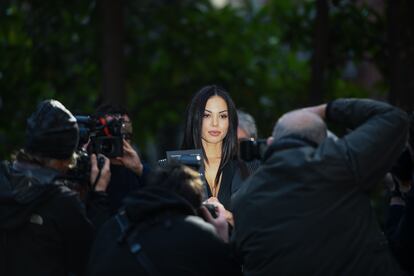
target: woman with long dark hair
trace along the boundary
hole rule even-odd
[[[244,162],[240,160],[238,153],[238,146],[237,133],[238,119],[235,105],[228,93],[220,87],[213,85],[203,87],[194,95],[187,109],[183,143],[182,144],[182,149],[202,149],[203,153],[205,170],[204,174],[209,190],[209,202],[213,202],[216,200],[223,204],[226,210],[230,210],[230,203],[232,194],[237,191],[243,181],[250,173],[248,168]],[[232,217],[231,212],[228,212],[228,221],[232,224]]]

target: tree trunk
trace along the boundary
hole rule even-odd
[[[388,29],[388,35],[389,73],[390,89],[388,98],[391,103],[398,106],[407,111],[412,111],[414,107],[414,9],[414,2],[411,0],[388,0],[387,5]]]
[[[124,29],[123,6],[123,1],[111,0],[100,0],[98,2],[101,21],[102,65],[102,88],[101,92],[102,102],[106,102],[117,105],[124,105],[126,100],[124,72]]]
[[[316,0],[316,15],[314,27],[313,46],[314,49],[311,61],[311,75],[309,97],[309,104],[317,104],[321,103],[324,99],[325,92],[326,88],[326,67],[328,62],[329,40],[329,6],[327,0]]]

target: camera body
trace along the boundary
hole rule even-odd
[[[258,140],[250,139],[244,139],[239,142],[239,146],[240,156],[242,160],[247,161],[259,160],[262,159],[267,148],[267,141],[264,139],[256,139]]]
[[[117,119],[107,120],[101,117],[96,118],[89,116],[75,116],[79,127],[79,141],[76,153],[77,157],[76,162],[76,166],[68,171],[66,175],[68,179],[72,180],[79,184],[84,185],[89,183],[91,166],[90,161],[90,154],[96,154],[99,168],[103,167],[104,159],[98,156],[100,154],[104,155],[109,158],[123,156],[124,123],[123,119]],[[86,149],[83,147],[87,145]]]
[[[119,119],[115,118],[108,120],[102,117],[97,118],[88,116],[75,116],[79,127],[79,149],[88,143],[87,152],[90,154],[102,154],[109,158],[111,158],[123,156],[123,139],[125,134],[124,129],[124,122],[122,118]]]
[[[90,156],[86,151],[82,149],[78,149],[76,152],[76,166],[69,169],[66,173],[66,179],[70,180],[81,186],[85,186],[89,184],[90,180],[91,167]],[[102,169],[106,160],[101,156],[97,156],[97,165],[98,169]]]
[[[203,159],[202,150],[198,149],[200,150],[186,150],[168,151],[166,152],[167,158],[168,163],[175,162],[180,163],[193,169],[201,173],[204,171],[204,166]]]

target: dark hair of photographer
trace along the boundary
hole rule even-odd
[[[119,105],[106,104],[108,103],[99,106],[96,111],[95,114],[96,117],[110,118],[110,119],[114,118],[115,119],[122,119],[123,121],[123,135],[126,140],[131,144],[132,143],[133,133],[133,129],[131,120],[131,116],[126,107]]]
[[[131,117],[126,107],[119,105],[114,105],[106,103],[101,105],[96,109],[95,115],[101,117],[107,115],[126,115],[129,117]]]
[[[208,223],[196,215],[200,208],[203,190],[201,180],[198,173],[188,167],[178,164],[169,164],[166,168],[153,171],[148,185],[132,193],[124,201],[125,210],[121,211],[100,230],[91,252],[88,275],[139,275],[143,274],[156,275],[187,275],[189,270],[195,275],[241,275],[240,267],[232,256],[230,246],[225,243],[228,239],[228,227],[224,207],[220,204],[216,204],[218,218],[213,219],[202,206],[201,209]],[[136,247],[140,247],[139,256],[133,253]]]
[[[201,207],[202,200],[204,191],[203,188],[199,173],[193,170],[188,167],[178,164],[169,165],[168,169],[159,170],[150,177],[148,181],[148,186],[155,186],[173,191],[181,196],[191,204],[192,208],[197,209]]]

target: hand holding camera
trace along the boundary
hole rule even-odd
[[[218,212],[217,209],[216,205],[204,202],[202,205],[204,207],[205,207],[214,219],[218,217],[217,212]]]
[[[214,210],[216,214],[216,218],[213,217],[213,216],[204,204],[201,208],[202,215],[206,220],[208,222],[212,224],[215,228],[219,237],[225,242],[229,242],[229,237],[227,217],[227,213],[229,213],[220,202],[216,199],[211,198],[206,202],[204,202],[208,205],[212,205],[214,206]]]
[[[141,160],[139,156],[132,146],[124,139],[123,140],[123,156],[117,157],[116,158],[111,160],[111,163],[116,164],[119,162],[121,164],[134,172],[139,176],[141,175],[143,170],[143,166]]]
[[[101,117],[79,116],[75,116],[79,127],[79,142],[77,148],[77,165],[66,173],[68,178],[82,185],[86,185],[90,182],[91,176],[91,154],[103,155],[111,159],[115,162],[122,164],[131,169],[139,175],[142,173],[142,164],[136,152],[125,139],[132,135],[128,132],[123,119],[106,119]]]

